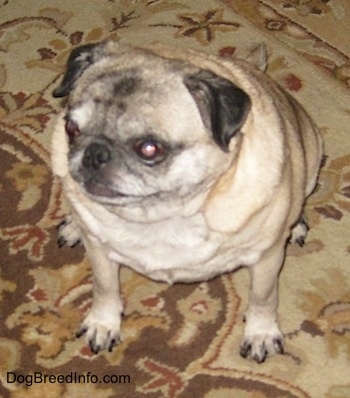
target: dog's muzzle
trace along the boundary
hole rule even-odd
[[[120,158],[113,149],[108,140],[103,137],[90,143],[85,149],[82,156],[80,167],[72,170],[72,175],[83,187],[86,192],[100,198],[113,198],[127,196],[119,192],[116,183],[118,174],[117,171],[120,164]]]
[[[85,150],[82,161],[83,166],[87,169],[91,171],[95,171],[100,170],[101,167],[106,164],[111,160],[111,151],[105,144],[96,142],[89,145]]]

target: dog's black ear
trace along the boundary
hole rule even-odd
[[[87,69],[94,61],[93,55],[95,51],[94,50],[102,44],[98,43],[96,44],[89,44],[78,47],[73,50],[70,55],[67,62],[67,68],[64,76],[59,86],[53,91],[52,95],[55,97],[63,97],[68,95],[77,79],[81,76],[85,69]]]
[[[203,70],[197,73],[184,77],[184,83],[192,95],[195,100],[202,118],[205,125],[212,133],[214,139],[221,149],[227,151],[230,140],[240,129],[244,122],[247,114],[250,108],[250,99],[246,93],[228,80],[218,76],[207,70]]]

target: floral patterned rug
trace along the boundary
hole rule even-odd
[[[1,315],[0,338],[0,397],[192,397],[341,398],[350,397],[350,121],[350,3],[346,0],[91,0],[87,2],[68,1],[0,0],[0,196],[0,295]],[[207,283],[169,286],[148,280],[127,269],[122,272],[125,315],[123,326],[124,341],[111,353],[92,354],[82,339],[76,339],[74,334],[91,303],[91,278],[89,264],[82,248],[58,248],[56,244],[56,226],[64,215],[60,183],[51,175],[49,145],[54,118],[62,105],[50,95],[63,71],[68,54],[74,46],[103,39],[108,37],[138,45],[160,41],[169,45],[175,44],[229,57],[238,49],[257,42],[266,42],[269,54],[268,73],[304,105],[321,128],[325,142],[325,158],[317,190],[308,202],[307,214],[311,228],[304,248],[290,246],[280,284],[280,317],[286,340],[286,355],[273,357],[261,366],[239,358],[238,347],[243,330],[242,317],[247,299],[248,279],[244,270],[217,278]]]

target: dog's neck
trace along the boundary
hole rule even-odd
[[[208,181],[207,184],[200,185],[199,190],[194,188],[192,192],[185,195],[176,194],[166,195],[162,198],[156,197],[151,197],[132,203],[124,203],[116,204],[111,201],[110,203],[101,200],[101,204],[96,198],[89,197],[80,185],[68,173],[63,180],[66,194],[71,203],[72,210],[85,214],[87,212],[94,217],[98,214],[103,214],[103,218],[112,221],[118,218],[127,223],[145,224],[156,223],[173,218],[189,218],[203,212],[204,207],[210,187],[215,181]]]
[[[127,221],[138,223],[151,223],[175,217],[190,217],[201,211],[207,195],[207,192],[201,192],[184,197],[172,196],[159,200],[159,198],[150,198],[135,204],[119,205],[108,205],[104,204],[104,206],[109,212],[122,218]]]

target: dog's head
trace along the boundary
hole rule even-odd
[[[65,127],[69,142],[69,169],[72,176],[94,200],[104,203],[125,204],[172,197],[185,197],[207,189],[231,164],[232,140],[239,141],[240,131],[250,106],[250,100],[246,93],[229,81],[206,70],[201,70],[181,61],[168,60],[146,50],[136,49],[109,42],[78,47],[72,52],[68,61],[67,70],[60,85],[52,94],[57,97],[69,96]]]

